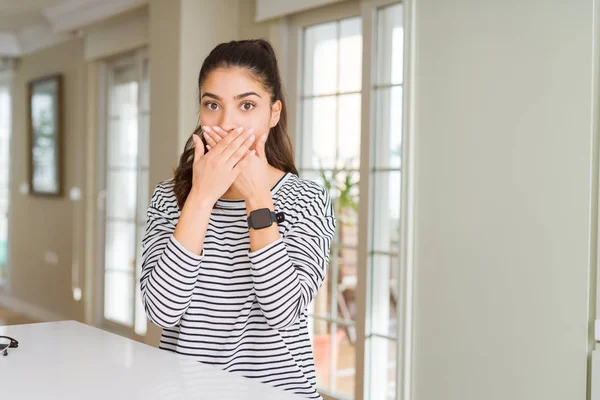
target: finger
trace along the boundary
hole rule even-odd
[[[210,145],[212,147],[216,146],[217,143],[213,137],[213,135],[207,131],[205,129],[204,134],[204,136],[209,146]]]
[[[194,133],[193,135],[194,149],[194,160],[199,160],[204,154],[204,145],[202,141],[198,135]]]
[[[234,155],[241,147],[245,147],[243,155],[255,139],[252,128],[241,134],[225,148],[222,152],[222,160],[226,161]],[[230,135],[223,139],[218,145],[220,146]]]
[[[208,150],[211,150],[211,147],[212,146],[208,145],[206,146]]]
[[[217,142],[218,142],[226,135],[221,135],[220,133],[214,132],[216,131],[212,128],[208,126],[203,126],[202,128],[203,132],[210,134],[211,137]]]
[[[228,135],[228,132],[224,131],[221,127],[217,126],[215,126],[211,129],[221,138],[223,138]]]
[[[235,140],[245,133],[243,127],[240,127],[227,135],[218,142],[213,148],[213,152],[218,153],[222,152]],[[228,154],[226,159],[229,158],[230,154]],[[215,140],[214,136],[212,140]],[[243,142],[243,137],[242,140]]]
[[[255,140],[254,135],[250,135],[233,153],[227,161],[228,167],[232,168],[246,155],[250,147]],[[233,147],[233,145],[229,147]]]
[[[256,146],[256,155],[261,159],[265,159],[266,161],[265,149],[265,145],[267,138],[268,134],[263,134],[259,139]]]

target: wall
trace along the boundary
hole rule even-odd
[[[85,56],[86,60],[94,60],[113,56],[120,53],[135,50],[148,44],[148,32],[149,28],[148,13],[148,7],[142,7],[98,23],[85,29]]]
[[[275,1],[271,0],[256,0],[256,11],[254,15],[257,21],[261,21],[273,18],[281,17],[290,14],[308,10],[309,9],[327,5],[338,2],[343,0],[304,0],[301,2],[293,0],[279,0]]]
[[[464,1],[447,2],[420,0],[416,2],[416,203],[414,390],[414,400],[544,399],[548,400],[585,399],[591,223],[593,145],[592,118],[592,2],[580,0],[568,2]]]
[[[177,163],[177,157],[180,147],[178,142],[179,122],[179,98],[180,50],[180,29],[181,9],[179,0],[174,1],[152,0],[149,4],[149,26],[150,90],[150,157],[152,161],[150,167],[150,188],[154,188],[158,182],[168,179]]]
[[[199,71],[203,61],[213,48],[220,43],[238,39],[239,13],[239,0],[222,0],[217,2],[210,0],[181,0],[180,39],[179,100],[179,145],[177,151],[178,155],[182,152],[184,145],[196,127],[198,120],[198,90],[197,83]]]
[[[62,317],[79,320],[83,320],[83,302],[74,302],[71,285],[72,262],[83,262],[84,243],[74,241],[74,237],[82,233],[83,219],[80,206],[76,207],[68,195],[71,187],[77,186],[85,190],[85,181],[82,174],[83,162],[85,119],[85,104],[81,100],[85,95],[85,74],[83,58],[83,39],[75,39],[24,57],[17,64],[14,77],[14,90],[11,183],[9,240],[11,295],[27,304],[56,314]],[[63,183],[64,196],[57,199],[35,197],[21,194],[19,188],[21,184],[28,181],[28,130],[26,122],[27,114],[27,81],[54,73],[64,73],[64,80]],[[45,260],[46,251],[56,253],[59,261],[56,265],[48,264]]]

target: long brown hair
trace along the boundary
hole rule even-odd
[[[270,95],[271,105],[277,101],[281,101],[282,107],[278,124],[270,130],[265,146],[265,152],[268,163],[277,169],[298,175],[294,160],[292,146],[287,130],[287,110],[283,87],[275,53],[270,43],[264,40],[250,40],[234,41],[220,44],[213,49],[204,61],[199,74],[198,83],[199,92],[208,75],[217,68],[243,68],[252,73]],[[185,146],[178,165],[174,173],[174,191],[179,207],[182,208],[192,187],[192,176],[194,156],[193,134],[199,134],[205,147],[203,151],[208,152],[206,147],[207,143],[201,134],[201,127],[198,127],[189,138]]]

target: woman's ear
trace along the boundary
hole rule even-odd
[[[278,124],[280,117],[282,106],[281,100],[277,100],[272,106],[271,111],[271,116],[270,127],[272,128],[276,126]]]

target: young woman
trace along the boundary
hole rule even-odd
[[[148,209],[148,224],[143,243],[143,262],[141,282],[141,295],[149,320],[163,328],[160,348],[178,353],[313,399],[318,399],[312,350],[308,332],[306,310],[323,282],[328,264],[330,244],[335,231],[335,221],[328,191],[316,183],[298,178],[286,124],[286,106],[275,54],[270,44],[262,39],[219,44],[206,58],[200,71],[198,82],[200,98],[200,127],[187,142],[174,178],[157,185]]]

